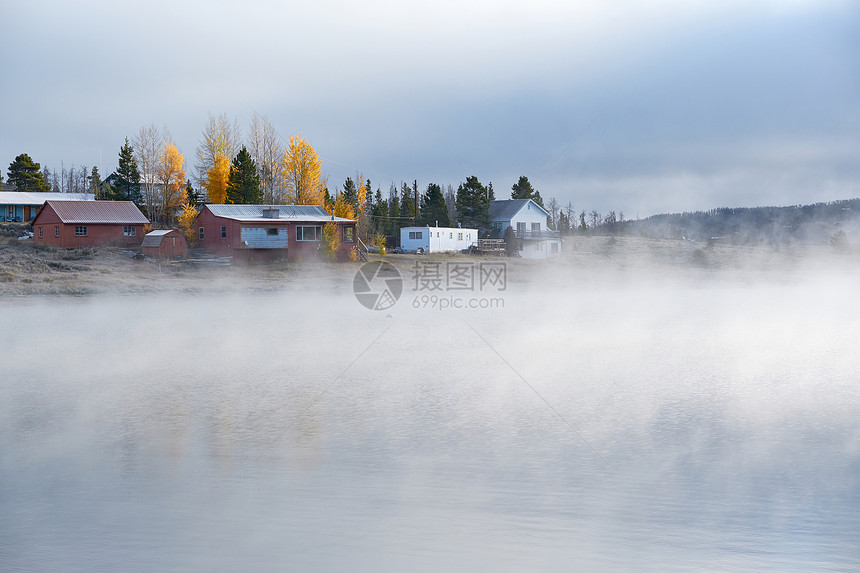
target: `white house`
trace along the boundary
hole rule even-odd
[[[31,222],[47,200],[92,201],[96,198],[91,193],[66,193],[1,191],[0,196],[0,221],[21,222]],[[4,184],[3,189],[8,187]]]
[[[401,248],[407,251],[417,251],[421,249],[428,253],[458,251],[464,250],[477,243],[478,235],[477,229],[442,227],[426,227],[401,227]]]
[[[492,229],[498,233],[498,238],[503,238],[507,227],[513,227],[517,241],[519,253],[523,258],[542,259],[556,258],[560,256],[561,250],[561,239],[558,232],[550,230],[547,225],[548,212],[531,199],[512,199],[510,200],[495,200],[490,202],[489,215]]]

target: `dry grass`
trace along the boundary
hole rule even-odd
[[[0,297],[107,294],[269,292],[284,290],[348,289],[355,271],[361,263],[330,263],[320,262],[282,263],[245,267],[208,267],[185,263],[160,262],[135,258],[136,252],[121,248],[96,248],[60,249],[34,246],[32,239],[18,241],[17,234],[2,228],[0,239]],[[540,284],[573,285],[599,277],[629,281],[641,275],[711,277],[728,273],[755,274],[767,273],[777,276],[794,273],[815,272],[815,268],[832,267],[860,269],[860,257],[852,250],[838,250],[826,245],[739,246],[723,244],[706,244],[675,240],[658,240],[633,237],[572,237],[565,241],[561,259],[554,261],[541,261],[492,257],[474,258],[464,255],[387,255],[386,260],[398,267],[405,279],[413,275],[416,262],[475,261],[506,261],[508,268],[508,281],[513,284]]]

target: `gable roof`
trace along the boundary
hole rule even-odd
[[[270,222],[276,220],[320,222],[326,221],[347,222],[353,220],[329,215],[321,206],[315,205],[244,205],[222,204],[208,204],[204,206],[215,216],[239,221]],[[278,218],[265,217],[262,212],[268,209],[278,209]]]
[[[49,200],[36,219],[49,207],[54,211],[62,222],[66,224],[78,223],[83,224],[148,224],[149,220],[145,217],[133,202],[127,201],[57,201]]]
[[[550,215],[546,210],[531,199],[511,199],[509,200],[494,200],[490,202],[489,211],[489,217],[491,221],[509,221],[513,218],[530,203],[536,208],[542,211],[546,217]]]

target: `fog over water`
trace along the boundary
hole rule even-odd
[[[727,274],[704,272],[675,277],[619,271],[567,282],[559,271],[536,279],[511,275],[502,308],[454,312],[414,308],[409,282],[399,303],[385,312],[367,311],[351,295],[351,275],[320,288],[273,294],[0,300],[4,326],[0,335],[0,571],[470,571],[583,570],[620,571],[856,571],[860,562],[860,350],[858,273],[837,270],[811,273]]]

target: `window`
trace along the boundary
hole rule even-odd
[[[462,241],[463,239],[463,234],[462,232],[458,232],[458,241]]]
[[[130,237],[136,236],[136,228],[133,226],[124,226],[123,231],[124,236],[132,236]]]
[[[453,232],[449,232],[449,239],[452,239],[453,237]]]
[[[267,236],[277,236],[278,234],[278,229],[276,228],[267,228],[266,231]]]
[[[524,222],[517,222],[517,228],[516,230],[518,234],[522,234],[525,233],[526,229],[526,223]]]
[[[437,234],[437,238],[440,238],[440,234],[437,230],[436,236]]]
[[[202,227],[199,227],[199,239],[202,240],[204,239],[204,227],[200,226]]]
[[[75,235],[78,236],[87,236],[88,234],[88,230],[87,226],[76,226],[75,229]]]
[[[343,238],[342,242],[347,243],[354,243],[354,234],[355,226],[343,226]]]
[[[319,226],[296,226],[296,241],[320,241],[322,237],[322,228]]]
[[[54,235],[55,237],[59,237],[60,235],[60,228],[59,226],[55,226],[54,229]]]
[[[540,223],[538,222],[534,222],[532,223],[531,224],[531,228],[532,232],[538,232],[541,230],[540,227]]]
[[[419,240],[423,238],[423,233],[420,231],[410,231],[409,234],[409,239],[419,239]]]
[[[226,226],[220,226],[220,235],[222,239],[227,237],[227,230]]]

